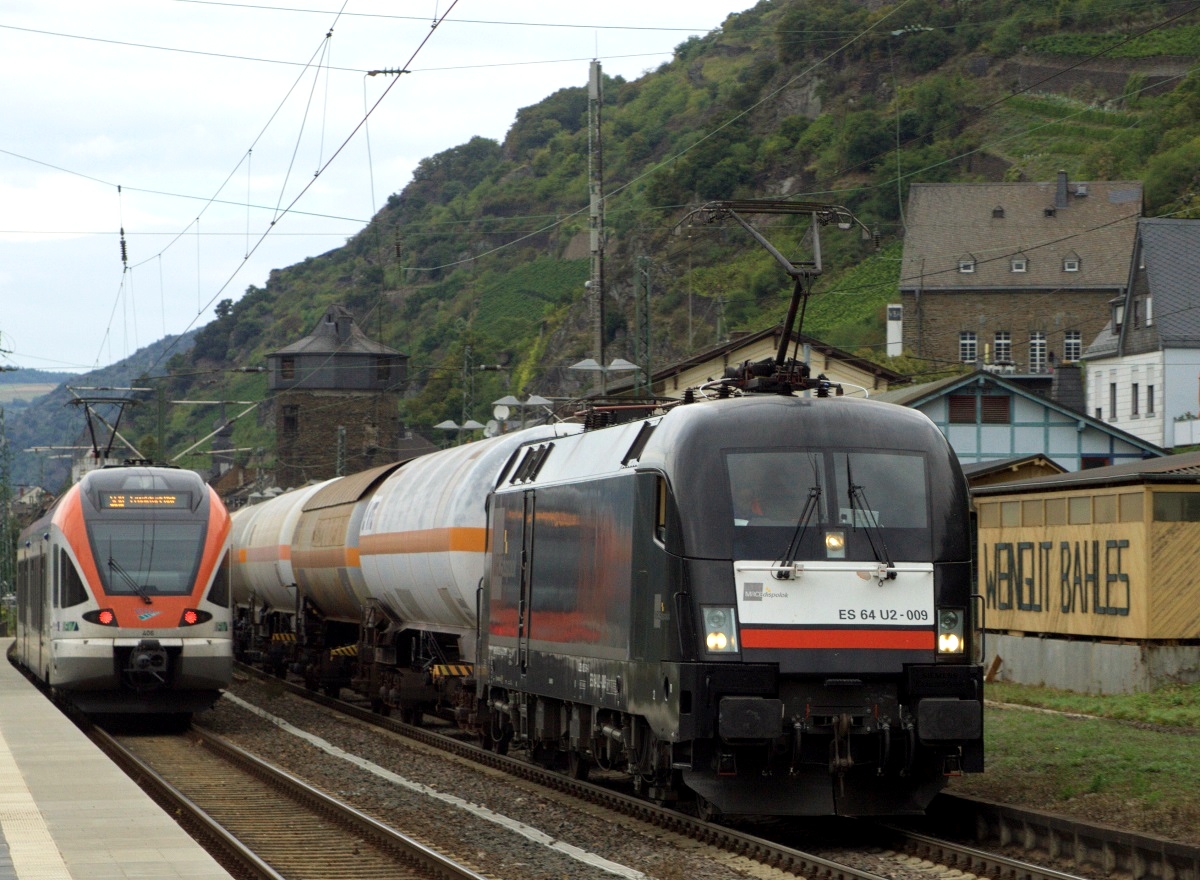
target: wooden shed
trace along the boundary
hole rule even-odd
[[[1171,648],[1171,661],[1150,678],[1200,679],[1200,556],[1200,453],[1187,453],[1114,466],[973,488],[978,521],[977,571],[986,631],[999,636],[1024,636],[1137,646],[1139,662],[1156,660],[1148,653],[1156,648]],[[1038,669],[1037,682],[1063,687],[1070,671]],[[1103,672],[1096,672],[1086,690],[1123,690],[1104,687]],[[1102,655],[1092,650],[1086,663],[1103,665]],[[1005,650],[1014,657],[1020,647],[1010,643]],[[1027,669],[1019,680],[1031,681]]]

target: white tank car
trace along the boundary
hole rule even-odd
[[[331,480],[282,494],[269,501],[239,509],[232,516],[232,545],[235,555],[231,575],[233,601],[236,606],[246,607],[252,604],[259,609],[267,608],[287,613],[295,612],[296,590],[288,588],[296,582],[292,562],[292,538],[305,502]]]
[[[360,529],[359,550],[362,573],[371,597],[381,603],[408,628],[466,635],[472,634],[476,617],[476,591],[484,572],[486,540],[485,502],[507,462],[521,445],[580,432],[582,425],[560,424],[530,428],[461,446],[412,461],[390,475],[371,497]],[[474,640],[464,637],[460,645],[469,652]]]

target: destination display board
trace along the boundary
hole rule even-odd
[[[112,510],[129,509],[188,509],[191,505],[191,493],[183,492],[143,492],[101,492],[99,496],[100,508]]]

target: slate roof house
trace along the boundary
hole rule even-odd
[[[1059,470],[1074,471],[1161,456],[1164,451],[1151,443],[1036,393],[1022,383],[980,368],[968,374],[871,395],[876,399],[907,406],[922,411],[941,429],[966,470],[979,463],[1021,463],[1041,457],[1048,458]]]
[[[903,349],[919,357],[990,366],[1009,375],[1046,375],[1056,363],[1079,361],[1085,345],[1103,329],[1108,318],[1110,301],[1123,295],[1128,281],[1136,223],[1142,211],[1142,185],[1135,181],[1070,182],[1065,171],[1055,181],[1020,183],[915,184],[910,188],[900,286]]]
[[[1125,295],[1111,303],[1109,322],[1086,350],[1088,412],[1112,425],[1165,448],[1200,444],[1200,387],[1200,220],[1157,218],[1138,221],[1136,244]]]

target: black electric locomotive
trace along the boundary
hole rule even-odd
[[[510,457],[489,499],[489,536],[475,667],[479,723],[493,747],[525,746],[537,757],[582,776],[592,766],[627,769],[646,795],[668,802],[690,789],[704,813],[775,815],[872,815],[921,812],[950,775],[983,770],[982,681],[972,618],[968,489],[954,454],[934,424],[914,410],[864,399],[766,394],[679,405],[651,418],[527,445]]]

